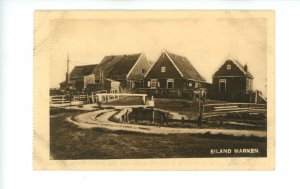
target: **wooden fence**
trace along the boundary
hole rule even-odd
[[[187,99],[194,99],[195,95],[194,91],[196,90],[192,89],[173,89],[155,88],[156,89],[148,88],[140,88],[133,91],[136,93],[140,93],[147,94],[147,96],[152,96],[160,98],[170,98]]]
[[[267,109],[267,105],[263,104],[247,103],[221,103],[217,104],[211,104],[203,105],[202,110],[203,115],[206,116],[215,116],[224,115],[230,113],[253,112],[255,112],[266,113]]]
[[[90,100],[87,94],[85,93],[78,93],[74,94],[58,95],[56,95],[50,96],[50,107],[68,106],[75,105],[79,105],[83,104],[90,103]]]
[[[50,107],[63,106],[69,106],[71,103],[70,95],[53,95],[55,96],[50,96]]]

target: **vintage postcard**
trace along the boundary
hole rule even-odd
[[[275,170],[275,164],[275,13],[270,11],[162,11],[36,11],[34,17],[34,117],[33,169],[38,170]]]

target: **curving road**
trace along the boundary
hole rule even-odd
[[[195,133],[204,134],[209,132],[211,134],[221,134],[235,136],[247,136],[266,137],[268,132],[264,131],[242,130],[212,129],[208,129],[186,128],[173,128],[169,127],[151,126],[140,125],[130,124],[125,124],[117,123],[109,121],[109,118],[119,111],[115,110],[108,109],[110,110],[101,110],[85,113],[75,116],[67,117],[67,121],[71,122],[81,128],[104,128],[112,130],[121,130],[137,132],[145,133],[160,134],[184,133]]]

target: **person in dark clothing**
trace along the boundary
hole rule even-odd
[[[199,114],[197,118],[197,126],[200,127],[201,125],[201,115]]]
[[[181,120],[182,124],[184,124],[185,119],[184,119],[183,115]]]

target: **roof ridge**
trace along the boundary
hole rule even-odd
[[[77,65],[74,67],[78,67],[91,66],[95,66],[99,64],[87,64],[85,65]]]
[[[165,52],[164,52],[174,66],[176,70],[177,70],[181,77],[185,77],[184,76],[182,73],[182,71],[178,68],[178,64],[177,66],[175,62],[170,56],[171,53],[171,56],[172,54],[171,52],[170,54],[168,53],[165,49]]]
[[[169,54],[183,58],[187,58],[186,59],[188,58],[185,56],[179,55],[166,50],[165,51]]]
[[[213,75],[214,77],[215,75],[222,67],[226,62],[230,61],[237,66],[237,67],[241,72],[242,70],[242,73],[246,76],[254,78],[254,77],[250,72],[249,70],[245,71],[244,68],[245,64],[244,66],[239,60],[231,58],[227,58],[224,62],[222,65],[221,63],[221,65]]]
[[[175,58],[180,58],[182,63],[186,64],[187,66],[187,64],[192,67],[194,74],[190,75],[192,74],[185,72],[187,71],[183,71],[190,77],[194,77],[191,75],[195,75],[196,74],[197,79],[199,79],[205,81],[207,80],[199,73],[195,67],[189,60],[186,56],[183,56],[172,53],[166,50],[165,51],[168,55],[175,56]],[[177,65],[178,64],[174,59],[173,61],[176,67],[181,66]],[[180,73],[182,73],[182,69],[181,71],[178,67],[178,71],[179,69]],[[183,74],[180,75],[184,76]],[[171,57],[170,57],[171,59],[173,58]]]

